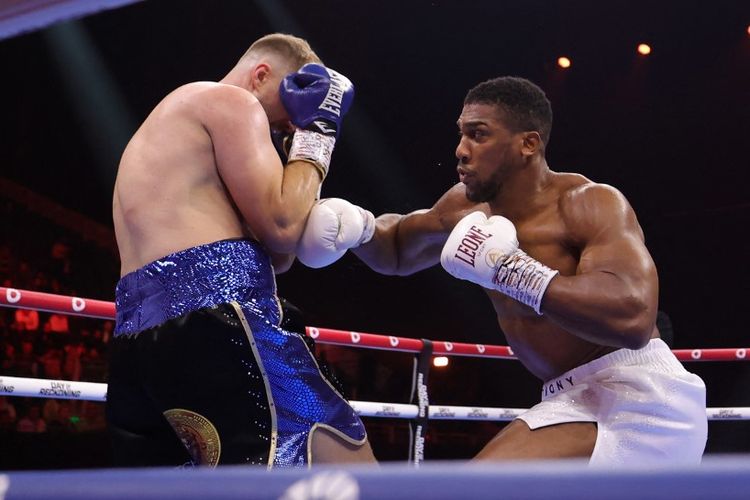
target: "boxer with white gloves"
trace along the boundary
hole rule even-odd
[[[375,229],[375,218],[371,212],[340,198],[329,198],[318,201],[313,207],[308,218],[305,229],[298,245],[296,253],[298,260],[308,267],[319,268],[329,265],[341,258],[348,249],[355,248],[369,241],[373,236]]]
[[[377,217],[373,238],[352,251],[372,269],[383,274],[408,275],[440,263],[451,275],[483,286],[503,333],[518,360],[542,382],[542,401],[505,426],[476,457],[482,461],[584,457],[593,465],[617,468],[629,464],[694,465],[700,462],[707,435],[705,386],[700,377],[687,371],[664,343],[655,324],[658,301],[658,276],[634,211],[621,192],[612,187],[592,181],[579,174],[552,171],[544,156],[552,125],[552,109],[544,92],[530,81],[515,77],[499,77],[476,85],[466,95],[458,122],[459,138],[456,150],[458,182],[430,208],[406,214],[383,214]]]
[[[519,248],[516,229],[512,222],[504,217],[496,215],[488,218],[484,213],[478,211],[465,216],[453,229],[441,253],[441,263],[444,269],[455,277],[473,282],[487,288],[497,290],[531,307],[539,314],[543,295],[552,278],[559,273],[530,257]]]

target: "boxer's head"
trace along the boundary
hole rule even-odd
[[[543,157],[546,143],[549,139],[552,121],[551,106],[543,91],[530,81],[515,77],[500,77],[480,83],[469,91],[465,97],[463,109],[458,121],[461,139],[456,150],[459,178],[466,186],[466,195],[471,201],[480,202],[488,201],[496,195],[506,178],[537,156]]]
[[[544,144],[549,142],[553,116],[550,102],[542,89],[530,81],[519,77],[498,77],[478,84],[468,92],[464,100],[464,105],[471,104],[487,104],[496,106],[503,122],[510,131],[517,133],[528,131],[534,131],[539,134]]]
[[[263,37],[254,42],[241,58],[233,71],[245,72],[248,90],[252,92],[262,105],[268,117],[272,130],[290,130],[289,118],[285,109],[280,100],[278,90],[282,79],[288,74],[296,71],[303,65],[311,62],[321,63],[320,59],[305,40],[288,34],[275,33]]]

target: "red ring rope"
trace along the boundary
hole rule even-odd
[[[115,319],[115,305],[111,302],[10,288],[0,287],[0,306],[35,310],[111,320]],[[412,352],[416,353],[422,350],[423,342],[417,339],[314,327],[306,327],[307,334],[321,343],[343,345],[394,351]],[[506,346],[460,343],[445,341],[433,341],[433,355],[485,357],[507,359],[515,359],[511,348]],[[688,362],[695,361],[748,361],[747,353],[750,348],[719,348],[717,349],[676,349],[672,351],[680,361]]]

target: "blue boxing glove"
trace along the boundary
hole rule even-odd
[[[351,106],[354,96],[354,87],[350,80],[343,75],[331,69],[315,63],[308,63],[300,68],[298,72],[285,76],[280,85],[280,94],[281,100],[290,116],[291,122],[299,128],[324,134],[337,136],[343,116]]]
[[[354,87],[349,79],[335,71],[318,64],[310,63],[305,65],[297,72],[286,76],[280,84],[280,97],[290,117],[291,121],[298,129],[294,136],[289,154],[289,161],[307,161],[317,167],[323,179],[327,174],[334,145],[343,117],[350,107],[354,96]]]

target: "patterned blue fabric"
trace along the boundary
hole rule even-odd
[[[363,443],[366,436],[363,424],[352,408],[321,374],[315,358],[300,335],[280,329],[281,312],[276,295],[276,286],[270,258],[258,243],[247,240],[225,240],[173,253],[121,278],[116,290],[117,317],[115,335],[135,335],[139,332],[198,309],[234,302],[238,303],[250,328],[250,335],[259,358],[258,363],[271,391],[271,395],[261,395],[276,412],[277,441],[273,463],[275,467],[303,466],[308,463],[307,448],[311,429],[317,422],[330,426],[354,442]],[[210,331],[205,339],[210,342]]]
[[[124,276],[118,283],[116,289],[116,320],[115,335],[136,333],[163,323],[168,320],[198,309],[236,301],[255,314],[263,316],[276,325],[282,317],[276,295],[276,284],[269,256],[257,242],[246,240],[223,240],[191,248],[168,255]]]

